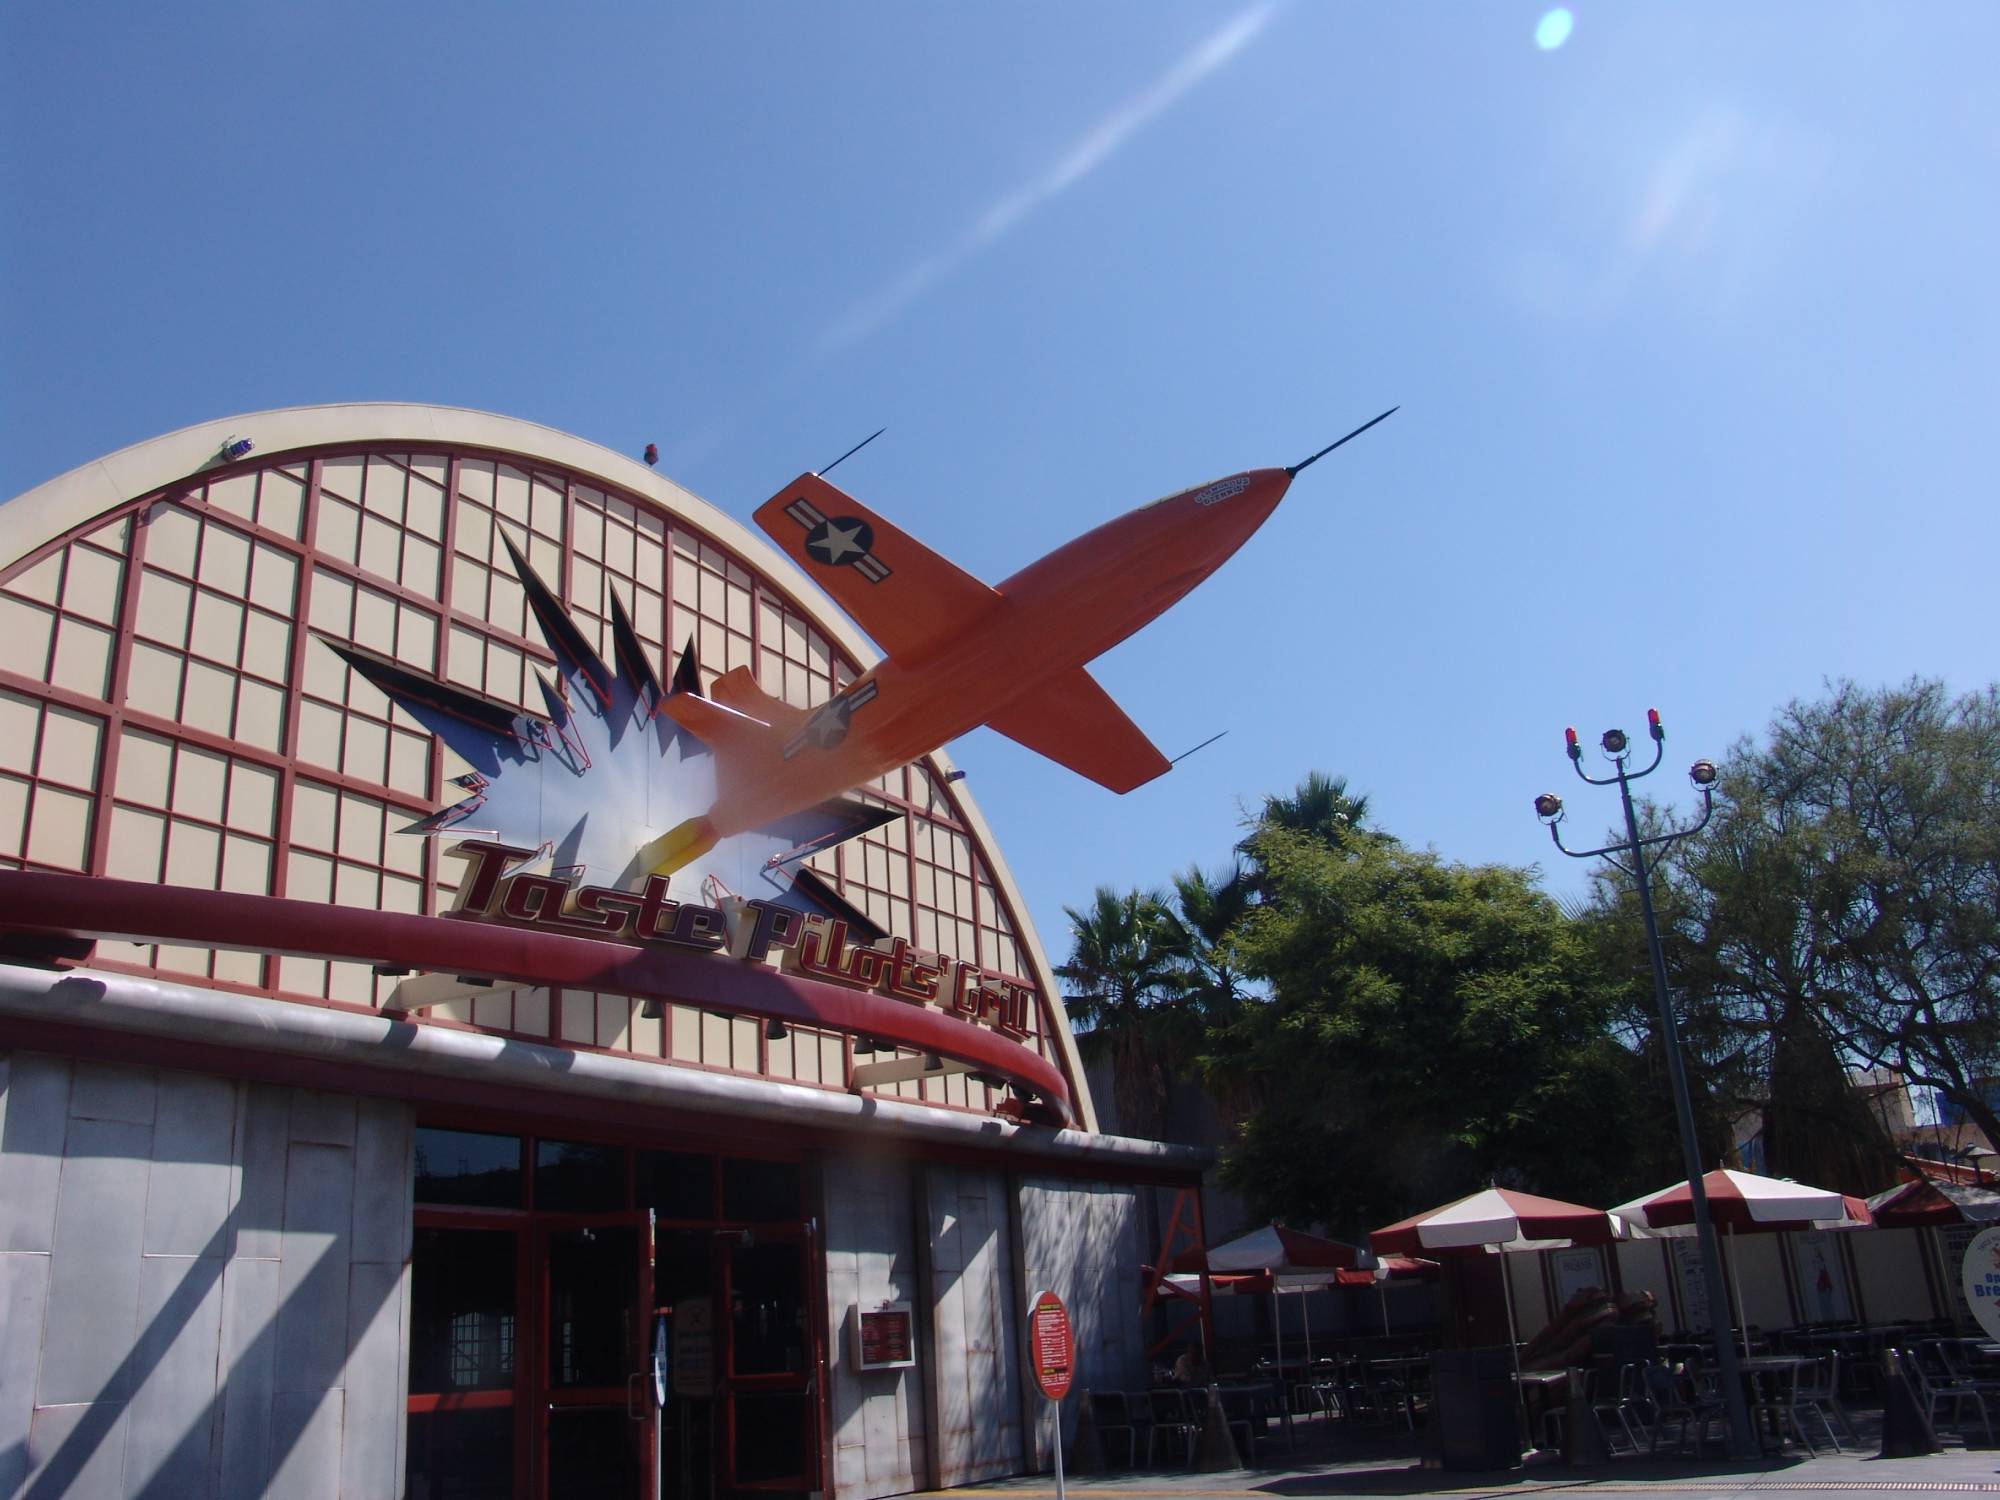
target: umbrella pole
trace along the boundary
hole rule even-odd
[[[1734,1246],[1735,1236],[1733,1224],[1727,1226],[1728,1258],[1736,1324],[1746,1359],[1751,1355],[1747,1329],[1747,1321],[1741,1293],[1739,1258]]]
[[[1385,1338],[1389,1336],[1391,1331],[1386,1301],[1386,1286],[1385,1279],[1378,1278],[1376,1283],[1378,1291],[1383,1328]]]
[[[1306,1288],[1301,1292],[1302,1320],[1304,1333],[1306,1362],[1309,1378],[1313,1361],[1310,1330],[1309,1303],[1311,1288]]]
[[[1503,1288],[1503,1298],[1507,1314],[1510,1352],[1512,1357],[1517,1404],[1522,1423],[1523,1442],[1529,1441],[1530,1426],[1525,1401],[1525,1392],[1520,1379],[1520,1348],[1511,1289],[1511,1273],[1507,1263],[1507,1255],[1505,1249],[1496,1249]]]

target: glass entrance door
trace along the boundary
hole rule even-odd
[[[653,1240],[650,1212],[548,1218],[536,1226],[543,1272],[540,1313],[543,1348],[535,1373],[533,1405],[540,1427],[536,1466],[541,1500],[584,1500],[655,1494],[655,1408],[650,1376]]]
[[[740,1490],[810,1491],[820,1489],[818,1370],[822,1366],[808,1292],[813,1262],[810,1225],[717,1233],[715,1251],[726,1316],[720,1320],[723,1337],[723,1439],[729,1488]]]

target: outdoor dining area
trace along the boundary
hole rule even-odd
[[[1271,1225],[1214,1246],[1164,1247],[1143,1292],[1161,1330],[1144,1389],[1085,1392],[1073,1451],[1084,1468],[1176,1470],[1299,1465],[1357,1450],[1398,1450],[1443,1469],[1501,1470],[1529,1462],[1604,1463],[1639,1457],[1890,1451],[1911,1410],[1927,1435],[1993,1445],[2000,1408],[2000,1342],[1981,1330],[1964,1301],[1958,1266],[1971,1235],[2000,1219],[2000,1190],[1919,1179],[1868,1200],[1728,1169],[1702,1179],[1721,1254],[1720,1285],[1709,1286],[1693,1235],[1693,1198],[1685,1182],[1604,1210],[1494,1187],[1372,1232],[1365,1247]]]

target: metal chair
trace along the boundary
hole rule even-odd
[[[1147,1392],[1147,1406],[1150,1423],[1148,1435],[1147,1458],[1148,1467],[1157,1467],[1157,1451],[1162,1440],[1177,1441],[1183,1446],[1182,1467],[1192,1467],[1200,1432],[1199,1422],[1191,1420],[1185,1393],[1177,1388],[1162,1389],[1156,1388]]]
[[[1657,1454],[1663,1434],[1670,1423],[1679,1424],[1673,1451],[1679,1453],[1686,1444],[1690,1427],[1695,1431],[1695,1456],[1700,1457],[1711,1425],[1718,1427],[1717,1446],[1727,1448],[1728,1418],[1725,1402],[1715,1384],[1712,1372],[1703,1371],[1675,1372],[1663,1365],[1650,1367],[1646,1380],[1657,1411],[1650,1452]]]
[[[1992,1422],[1983,1391],[1976,1386],[1955,1380],[1939,1351],[1936,1340],[1919,1343],[1911,1355],[1903,1359],[1904,1367],[1914,1375],[1918,1399],[1923,1402],[1928,1419],[1935,1425],[1939,1408],[1949,1402],[1953,1411],[1953,1425],[1964,1435],[1961,1415],[1968,1400],[1978,1408],[1988,1443],[1993,1440]]]
[[[1796,1388],[1797,1402],[1819,1416],[1829,1433],[1837,1453],[1842,1451],[1834,1427],[1835,1419],[1851,1441],[1859,1446],[1859,1437],[1840,1400],[1841,1356],[1837,1350],[1829,1350],[1828,1354],[1801,1376]]]
[[[1105,1444],[1107,1462],[1111,1456],[1111,1446],[1122,1441],[1125,1452],[1124,1467],[1129,1469],[1136,1466],[1137,1434],[1123,1392],[1091,1392],[1088,1397],[1091,1413],[1100,1440]]]

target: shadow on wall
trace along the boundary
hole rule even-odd
[[[0,1055],[0,1289],[8,1315],[0,1353],[0,1493],[29,1500],[98,1492],[171,1500],[210,1496],[396,1496],[402,1484],[402,1325],[410,1235],[411,1111],[398,1104],[18,1052]]]

